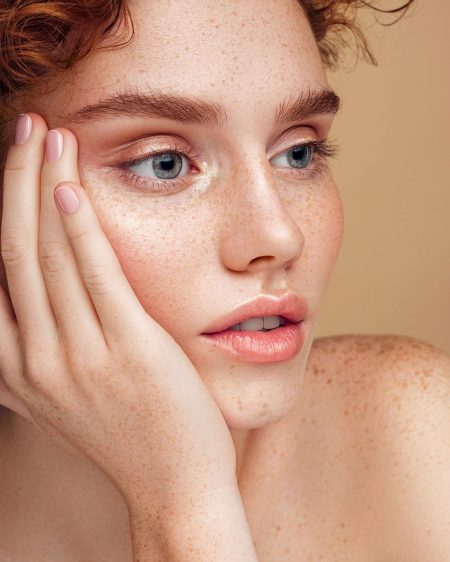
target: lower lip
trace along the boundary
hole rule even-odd
[[[210,340],[218,347],[228,353],[242,361],[254,363],[267,363],[290,360],[298,354],[302,348],[305,337],[303,326],[304,322],[298,323],[290,323],[268,332],[226,330],[218,333],[210,334],[202,334]]]

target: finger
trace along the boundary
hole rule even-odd
[[[99,352],[99,345],[106,345],[102,328],[88,292],[81,278],[73,251],[64,229],[62,219],[55,205],[54,194],[54,187],[63,180],[79,183],[77,160],[77,139],[71,131],[63,128],[49,131],[46,142],[46,153],[41,175],[41,208],[39,230],[39,251],[41,266],[44,273],[50,300],[55,314],[57,325],[66,348],[72,357],[84,356],[88,358]]]
[[[10,298],[3,261],[0,258],[0,353],[0,390],[1,390],[5,374],[11,371],[17,372],[19,366],[20,352],[18,338],[18,329],[17,322]],[[0,197],[0,216],[2,212],[3,203]]]
[[[18,130],[22,133],[21,144],[14,144],[8,152],[4,171],[3,192],[3,206],[1,230],[1,251],[7,278],[10,296],[25,349],[45,349],[47,354],[58,348],[58,336],[56,323],[38,257],[38,223],[40,200],[40,178],[44,149],[44,143],[48,129],[44,120],[37,114],[19,117]],[[30,136],[24,142],[24,134],[28,131]]]
[[[74,252],[82,279],[89,293],[101,323],[105,338],[107,343],[112,344],[117,341],[132,337],[136,331],[148,329],[149,323],[152,319],[145,311],[129,283],[125,275],[115,252],[103,231],[94,209],[86,193],[79,184],[72,182],[61,182],[55,189],[55,198],[62,217],[65,230]],[[154,321],[155,326],[159,325]]]
[[[4,290],[0,287],[0,376],[0,385],[2,377],[8,383],[10,372],[15,377],[20,370],[20,352],[18,338],[18,328],[13,309],[9,298]]]

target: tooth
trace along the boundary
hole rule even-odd
[[[276,328],[285,325],[286,322],[285,319],[280,316],[270,316],[264,317],[253,318],[241,323],[242,324],[237,323],[228,329],[236,331],[245,330],[268,330]],[[260,325],[262,320],[262,326]]]
[[[243,322],[240,323],[241,329],[242,330],[254,330],[254,331],[262,329],[264,326],[264,321],[262,317],[257,317],[259,318],[252,318]]]
[[[266,329],[277,328],[280,324],[281,317],[277,316],[267,316],[269,317],[264,317],[264,328]]]

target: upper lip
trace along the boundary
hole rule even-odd
[[[307,313],[308,306],[305,298],[295,293],[288,293],[279,298],[267,295],[261,296],[240,306],[231,312],[223,316],[207,327],[203,333],[208,334],[220,332],[234,325],[252,317],[271,316],[279,315],[294,323],[303,321]]]

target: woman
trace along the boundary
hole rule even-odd
[[[344,20],[351,26],[351,9],[363,2],[335,2],[321,10],[317,2],[285,0],[227,2],[131,0],[127,2],[2,2],[2,111],[23,114],[3,126],[5,138],[1,241],[6,276],[1,308],[0,559],[10,562],[167,561],[448,561],[450,554],[448,478],[449,359],[428,344],[404,337],[347,336],[313,339],[319,311],[342,240],[343,216],[339,195],[326,163],[335,150],[327,139],[340,100],[327,83],[324,67],[336,61],[339,38],[329,39],[334,23]],[[126,39],[127,8],[134,27],[132,41]]]

